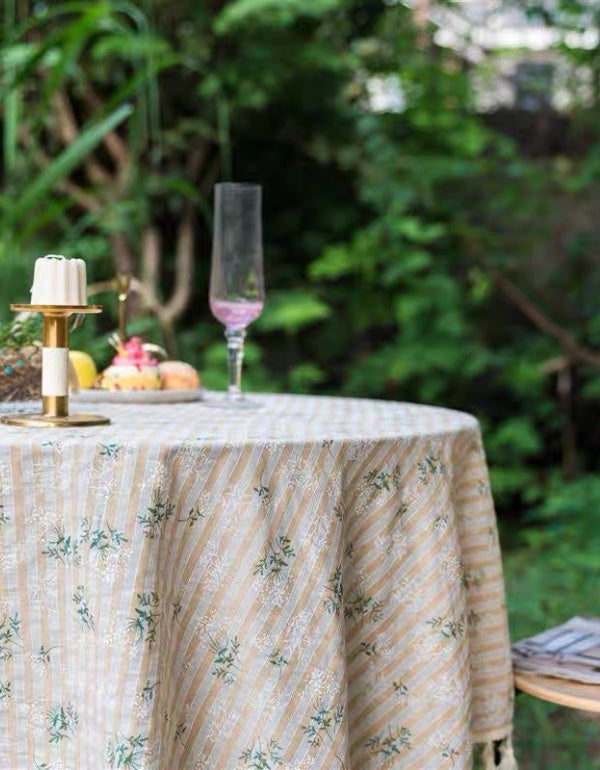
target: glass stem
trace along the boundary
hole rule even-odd
[[[244,345],[246,334],[246,329],[235,329],[227,327],[225,331],[225,335],[227,340],[229,381],[228,390],[230,397],[236,398],[241,398],[241,388],[242,366],[244,354]]]

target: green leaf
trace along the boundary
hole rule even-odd
[[[388,286],[392,286],[408,276],[414,274],[418,273],[430,267],[433,259],[431,254],[423,250],[411,250],[395,255],[395,259],[384,268],[381,279],[383,285]]]
[[[309,275],[311,279],[318,280],[332,280],[346,274],[352,270],[353,266],[353,261],[347,246],[342,244],[331,246],[325,250],[321,257],[310,264],[309,271]]]
[[[343,5],[343,0],[234,0],[227,4],[214,23],[214,28],[217,33],[224,34],[231,31],[235,28],[252,21],[268,26],[280,26],[292,24],[300,16],[319,17]]]
[[[531,484],[534,474],[530,469],[522,465],[509,467],[500,467],[492,465],[490,468],[490,477],[492,490],[496,499],[500,500],[507,496],[517,494],[524,488]]]
[[[279,292],[271,292],[262,315],[255,324],[263,332],[269,331],[282,330],[289,333],[295,333],[307,326],[330,316],[331,310],[326,304],[307,292],[297,291],[283,291]]]
[[[517,416],[505,419],[494,432],[488,435],[487,446],[490,453],[497,457],[509,455],[514,458],[531,456],[539,452],[543,445],[540,434],[529,416]]]
[[[15,220],[36,205],[39,200],[51,193],[59,182],[67,177],[70,172],[83,162],[86,156],[102,141],[103,137],[131,115],[133,111],[132,107],[127,104],[118,108],[108,116],[102,120],[89,126],[47,167],[40,174],[22,193],[12,207],[11,215]]]
[[[311,363],[303,363],[292,368],[288,374],[289,388],[291,392],[304,393],[308,392],[317,385],[319,385],[325,378],[325,372],[319,367]]]
[[[419,243],[428,243],[436,240],[443,236],[446,229],[443,225],[438,223],[428,224],[415,217],[404,217],[397,220],[393,223],[393,228],[394,232],[405,237],[407,239]]]
[[[100,61],[113,55],[126,60],[138,60],[153,56],[161,56],[169,53],[170,47],[166,41],[151,35],[105,35],[94,44],[91,50],[93,58]]]

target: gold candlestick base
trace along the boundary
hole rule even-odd
[[[1,416],[0,420],[3,424],[31,427],[66,427],[89,426],[105,425],[110,424],[110,419],[97,415],[84,413],[62,416],[53,416],[35,413],[16,413],[14,414]]]
[[[42,413],[18,413],[1,416],[0,421],[5,424],[32,427],[66,427],[104,425],[109,424],[110,420],[105,417],[86,413],[69,415],[68,410],[68,395],[42,395]],[[102,308],[96,305],[86,305],[84,306],[11,304],[11,310],[19,312],[41,312],[43,316],[43,345],[45,349],[59,348],[68,350],[68,318],[74,314],[89,314],[101,312]]]

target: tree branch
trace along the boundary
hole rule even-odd
[[[123,232],[114,232],[109,234],[108,238],[113,252],[116,270],[120,273],[133,274],[135,265],[135,259],[131,248]]]
[[[56,115],[57,119],[58,136],[64,145],[69,145],[79,136],[80,129],[75,118],[72,106],[67,95],[64,90],[60,89],[53,92],[51,99]],[[94,184],[105,184],[111,181],[110,175],[95,159],[92,154],[88,154],[84,162],[84,166],[91,182]]]
[[[130,165],[131,158],[129,150],[126,143],[124,142],[116,131],[111,131],[104,136],[102,140],[107,150],[114,162],[117,168],[117,175],[120,182],[122,182]],[[94,90],[90,83],[86,83],[84,90],[84,97],[90,106],[97,111],[102,111],[105,105],[103,101]]]
[[[540,330],[556,339],[572,360],[600,368],[600,354],[593,349],[579,343],[572,333],[560,326],[543,313],[527,296],[524,292],[502,273],[487,263],[486,267],[497,285],[508,299]]]
[[[155,226],[151,225],[144,228],[142,236],[141,275],[141,281],[145,290],[145,294],[143,298],[144,304],[147,304],[146,297],[150,297],[153,305],[158,305],[158,290],[161,255],[161,243],[160,234],[158,230]]]
[[[71,180],[67,178],[59,182],[59,188],[68,194],[80,207],[89,212],[96,211],[99,209],[100,205],[98,199]]]
[[[91,284],[89,284],[87,288],[87,292],[88,296],[92,296],[106,292],[116,290],[116,279],[111,279],[113,280],[102,281]]]
[[[72,197],[75,202],[83,209],[89,212],[96,211],[100,205],[98,199],[79,185],[67,177],[58,183],[58,187]],[[50,163],[50,158],[41,148],[37,146],[32,137],[29,127],[21,124],[18,131],[20,140],[31,151],[40,167],[47,167]]]
[[[162,315],[165,321],[172,322],[181,315],[187,306],[191,293],[194,268],[193,258],[194,246],[194,226],[191,206],[186,204],[181,222],[178,228],[175,268],[176,272],[174,291],[168,302],[164,306]]]

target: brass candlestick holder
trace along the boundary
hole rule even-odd
[[[0,418],[4,424],[34,427],[60,427],[101,425],[110,423],[110,419],[89,413],[69,415],[68,394],[68,353],[69,349],[68,334],[68,324],[70,316],[74,314],[90,314],[102,312],[102,307],[95,305],[47,305],[11,304],[10,309],[17,312],[39,312],[43,314],[42,386],[42,413],[17,414],[5,415]]]

